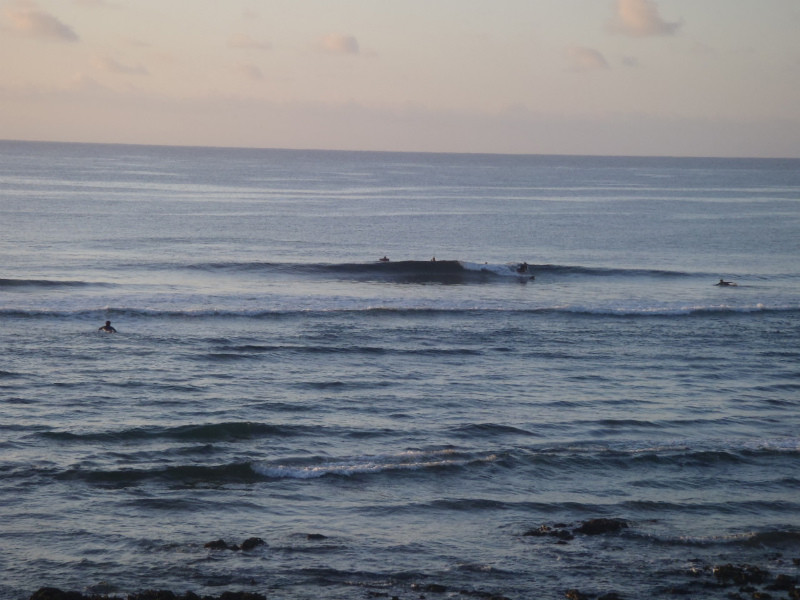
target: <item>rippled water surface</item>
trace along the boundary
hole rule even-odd
[[[726,598],[738,588],[717,586],[713,566],[744,563],[796,578],[800,556],[800,169],[799,161],[378,154],[5,143],[0,143],[0,500],[0,597],[23,600],[40,586],[121,594],[154,588],[213,595],[245,589],[278,598],[450,597],[562,598],[569,588],[596,596]],[[628,527],[595,537],[572,531],[595,518],[622,519]],[[267,543],[249,551],[206,549],[213,539],[237,545],[252,536]],[[96,330],[109,319],[117,334]]]

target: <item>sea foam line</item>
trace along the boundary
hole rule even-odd
[[[421,470],[435,468],[464,467],[473,464],[487,463],[497,460],[497,454],[490,454],[479,457],[471,456],[460,458],[453,457],[456,453],[450,450],[435,452],[409,452],[392,455],[365,456],[339,460],[320,465],[297,466],[283,465],[251,464],[251,468],[257,473],[266,477],[275,478],[311,479],[331,475],[342,475],[346,476],[404,470]]]

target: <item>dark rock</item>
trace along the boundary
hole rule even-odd
[[[800,600],[800,588],[796,587],[794,587],[789,591],[788,595],[790,599],[795,600]]]
[[[621,519],[615,519],[599,518],[586,521],[579,527],[573,530],[576,533],[580,533],[586,535],[597,535],[611,533],[615,533],[623,529],[628,527],[628,523]]]
[[[796,578],[781,574],[779,574],[776,579],[771,585],[767,586],[767,589],[773,591],[788,591],[792,590],[797,582]]]
[[[589,600],[589,597],[585,594],[576,589],[570,589],[565,592],[565,597],[571,600]]]
[[[307,536],[307,540],[311,540],[316,541],[323,540],[327,539],[327,536],[320,534],[308,534]]]
[[[750,583],[760,584],[765,582],[769,576],[769,572],[753,565],[746,565],[736,566],[729,564],[714,567],[713,572],[715,578],[719,581],[724,584],[731,582],[738,585],[744,585]]]
[[[758,592],[753,592],[752,596],[754,600],[772,600],[772,596],[768,593],[764,592],[760,592],[756,591]]]
[[[212,549],[217,550],[225,550],[229,548],[227,544],[224,540],[221,539],[209,542],[204,544],[204,548]]]
[[[147,590],[140,593],[129,595],[127,600],[176,600],[177,596],[172,591],[166,590]]]
[[[73,591],[63,591],[57,588],[47,587],[43,587],[38,590],[31,596],[30,600],[86,600],[86,597],[81,593]]]
[[[259,546],[266,545],[263,539],[256,537],[251,537],[244,541],[241,546],[241,550],[247,551],[251,550]]]
[[[551,530],[550,526],[545,525],[541,525],[538,529],[533,529],[525,532],[521,535],[526,536],[532,536],[536,537],[543,536],[547,536]]]
[[[266,600],[266,596],[262,594],[250,592],[226,592],[220,595],[219,600]]]
[[[610,592],[600,596],[597,600],[623,600],[622,597],[618,593],[614,592]]]

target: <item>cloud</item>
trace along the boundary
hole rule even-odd
[[[611,31],[637,37],[643,37],[675,34],[683,24],[683,20],[676,22],[667,22],[660,16],[658,6],[654,0],[617,0],[616,7],[616,15],[608,27]]]
[[[76,42],[80,39],[73,29],[54,16],[40,9],[32,2],[24,2],[4,10],[4,18],[9,23],[12,30],[20,34],[30,37],[69,42]]]
[[[599,51],[578,45],[567,48],[565,53],[570,66],[570,70],[581,72],[596,70],[608,69],[609,65],[605,58]]]
[[[149,73],[141,64],[134,67],[122,64],[107,56],[96,56],[94,59],[95,64],[101,69],[107,72],[126,75],[146,75]]]
[[[253,38],[247,34],[241,33],[239,34],[234,34],[229,37],[227,45],[232,48],[264,50],[272,50],[272,44],[265,41],[260,41]]]
[[[360,48],[357,40],[353,35],[331,34],[320,39],[318,45],[319,49],[327,53],[334,54],[360,54]]]
[[[257,81],[261,81],[265,79],[262,72],[257,66],[250,63],[243,63],[238,65],[237,66],[237,70],[240,74],[249,79]]]

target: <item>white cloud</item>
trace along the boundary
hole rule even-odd
[[[111,58],[106,56],[95,56],[94,61],[98,68],[107,72],[126,75],[146,75],[149,73],[142,65],[130,66],[122,64]]]
[[[608,69],[609,65],[604,56],[598,51],[591,48],[575,45],[566,49],[566,56],[570,66],[570,70],[583,72],[595,70]]]
[[[242,33],[231,35],[228,40],[228,46],[232,48],[246,49],[267,50],[272,49],[272,45],[269,42],[256,40],[252,36]]]
[[[609,26],[611,31],[637,37],[643,37],[675,34],[682,25],[684,21],[670,22],[666,21],[660,16],[658,6],[654,0],[617,0],[615,16]]]
[[[331,34],[323,37],[319,41],[319,47],[322,51],[333,54],[360,54],[360,48],[357,40],[353,35]]]
[[[80,39],[73,29],[51,14],[40,9],[32,2],[20,2],[16,6],[5,9],[3,13],[4,18],[10,25],[10,29],[20,34],[30,37],[69,42],[75,42]]]

